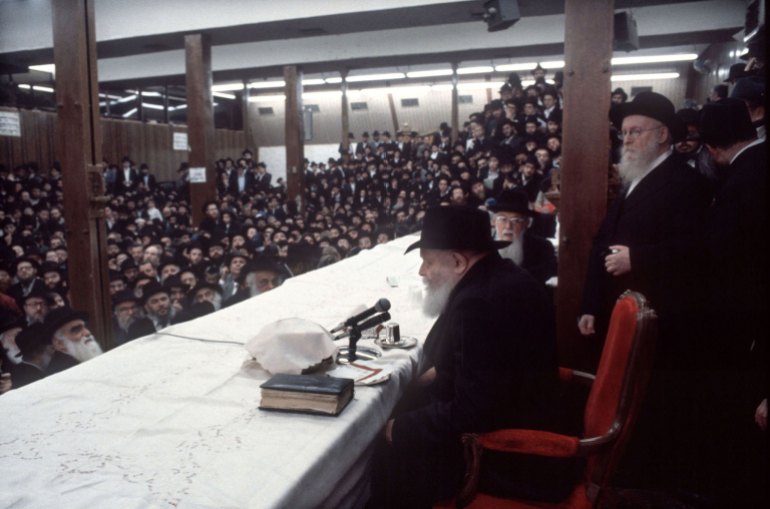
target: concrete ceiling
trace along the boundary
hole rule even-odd
[[[336,75],[344,68],[352,75],[374,69],[407,71],[431,66],[466,65],[530,61],[563,55],[564,23],[564,1],[554,0],[519,0],[521,20],[507,30],[490,33],[481,19],[482,0],[267,0],[160,0],[95,0],[99,82],[108,87],[119,88],[184,83],[184,34],[205,32],[212,38],[212,62],[215,82],[280,77],[282,65],[297,64],[309,75]],[[616,10],[631,10],[637,22],[642,53],[655,54],[683,51],[700,53],[710,44],[730,41],[743,24],[747,0],[654,1],[615,0]],[[28,65],[52,63],[51,0],[0,0],[0,73],[22,72]],[[46,73],[33,72],[14,77],[17,82],[51,79]]]

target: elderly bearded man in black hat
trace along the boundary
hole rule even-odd
[[[460,437],[464,432],[480,432],[509,427],[533,429],[554,429],[554,386],[557,377],[556,350],[552,311],[543,286],[509,260],[502,259],[497,251],[508,242],[492,240],[488,213],[476,209],[446,206],[431,209],[426,213],[420,240],[409,247],[407,252],[419,247],[422,261],[419,271],[425,285],[424,314],[438,317],[426,340],[418,378],[386,426],[385,440],[375,454],[372,477],[372,507],[430,507],[433,502],[453,496],[459,489],[464,466]],[[505,475],[507,492],[534,498],[558,499],[562,494],[554,469],[563,464],[540,458],[517,458],[515,464],[506,464],[516,475]]]
[[[519,189],[503,191],[496,203],[487,207],[494,213],[493,224],[496,239],[511,243],[498,251],[501,256],[511,260],[518,266],[526,270],[537,280],[544,283],[552,277],[557,275],[557,262],[554,246],[547,240],[533,234],[529,231],[534,213],[529,207],[527,194]]]
[[[619,475],[622,482],[637,487],[667,488],[672,484],[682,486],[689,469],[683,466],[692,458],[686,449],[692,416],[689,407],[696,386],[693,371],[702,348],[691,328],[700,321],[704,279],[702,272],[701,232],[705,211],[711,200],[709,185],[705,178],[674,154],[673,144],[684,137],[685,132],[672,104],[665,96],[652,92],[642,92],[632,101],[611,109],[611,116],[622,140],[622,153],[618,168],[623,184],[621,191],[609,210],[593,242],[589,260],[578,327],[582,335],[595,335],[600,339],[593,345],[598,350],[603,339],[613,304],[620,294],[627,289],[642,292],[659,315],[659,330],[654,367],[645,403]]]
[[[87,327],[86,322],[88,314],[65,307],[53,310],[48,315],[44,323],[45,334],[53,347],[54,351],[52,358],[45,371],[47,375],[53,374],[62,371],[100,355],[102,351],[101,347]]]

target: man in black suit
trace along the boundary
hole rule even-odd
[[[146,163],[142,163],[140,166],[139,184],[143,185],[144,189],[145,189],[151,193],[154,193],[157,189],[158,185],[157,184],[156,177],[151,173],[150,173],[148,165]]]
[[[254,184],[257,191],[262,191],[266,192],[270,191],[271,187],[271,182],[272,176],[267,170],[265,162],[259,162],[256,166],[256,173],[254,177]]]
[[[537,280],[544,283],[549,279],[557,275],[557,262],[554,246],[547,240],[528,231],[535,213],[529,209],[527,196],[525,192],[519,189],[503,191],[495,204],[489,206],[489,210],[495,213],[493,220],[496,239],[511,243],[499,251],[501,256],[511,260],[518,266],[526,270]]]
[[[116,177],[116,192],[120,194],[135,190],[139,184],[140,180],[139,174],[134,167],[133,163],[127,156],[122,159],[121,168],[117,170]]]
[[[624,185],[610,208],[593,242],[589,260],[578,327],[582,335],[596,335],[603,340],[614,302],[623,291],[630,289],[641,292],[659,315],[659,330],[654,367],[645,404],[620,472],[620,482],[637,487],[665,488],[672,484],[681,486],[687,484],[682,477],[688,473],[683,464],[689,461],[688,438],[693,423],[689,405],[696,385],[692,370],[701,347],[691,329],[700,313],[703,278],[698,263],[703,257],[699,247],[705,211],[710,202],[710,191],[706,180],[674,154],[672,144],[683,137],[684,130],[675,114],[674,106],[666,97],[653,92],[641,92],[632,102],[619,105],[610,111],[623,142],[621,162],[617,166]]]
[[[510,427],[533,429],[553,429],[553,392],[557,371],[552,310],[543,286],[509,260],[502,259],[496,251],[508,243],[492,240],[488,215],[485,211],[463,207],[446,206],[430,209],[425,216],[420,240],[409,247],[407,252],[419,247],[422,263],[419,272],[426,284],[423,312],[438,318],[427,337],[420,372],[415,384],[386,426],[384,443],[375,454],[372,477],[372,507],[430,507],[433,502],[454,496],[459,488],[464,465],[460,437],[464,432],[481,432]],[[516,458],[517,475],[505,476],[508,492],[532,499],[557,499],[564,495],[557,470],[562,463],[536,458]]]
[[[231,172],[229,176],[228,189],[229,193],[235,196],[239,196],[245,192],[251,192],[255,186],[255,177],[253,173],[244,166],[239,166],[236,170]]]
[[[703,482],[716,497],[718,506],[758,507],[762,504],[768,468],[766,455],[767,431],[761,428],[767,417],[767,314],[769,301],[767,259],[767,153],[764,139],[759,139],[743,100],[730,98],[705,105],[700,116],[701,139],[717,166],[716,196],[706,221],[707,251],[709,255],[707,317],[707,334],[703,334],[708,351],[703,372],[709,374],[701,392],[707,411],[703,412],[703,437],[721,437],[707,450],[714,456],[702,458],[701,464],[709,466],[710,474]]]

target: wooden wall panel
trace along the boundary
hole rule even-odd
[[[187,161],[188,152],[172,150],[173,132],[187,132],[186,126],[148,123],[127,120],[101,119],[103,158],[111,163],[118,164],[126,154],[137,164],[146,163],[159,181],[177,180],[177,170],[182,162]],[[49,168],[56,159],[56,117],[53,113],[34,110],[17,110],[3,107],[3,111],[19,111],[22,134],[21,138],[0,136],[0,163],[11,169],[27,162],[37,162],[41,169]],[[246,144],[243,131],[219,129],[215,133],[215,158],[239,157]]]

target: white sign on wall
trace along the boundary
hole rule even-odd
[[[6,136],[21,137],[20,117],[19,112],[4,111],[0,111],[0,136]]]
[[[188,138],[187,133],[181,132],[173,132],[173,150],[178,151],[188,151]]]
[[[191,167],[189,170],[189,183],[207,183],[206,172],[206,167]]]

